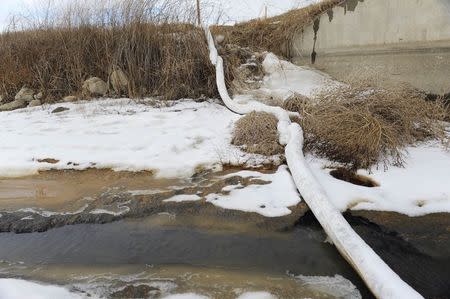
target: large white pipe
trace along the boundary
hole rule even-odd
[[[239,114],[246,114],[254,111],[271,113],[279,119],[278,128],[281,144],[286,145],[285,152],[287,163],[297,187],[302,196],[329,237],[340,253],[358,273],[375,296],[381,299],[410,299],[423,298],[419,293],[401,279],[364,241],[352,228],[339,211],[330,201],[326,192],[312,173],[305,159],[303,152],[303,144],[304,140],[302,128],[297,124],[291,122],[289,113],[280,107],[268,106],[256,101],[248,102],[244,104],[233,101],[227,91],[223,66],[223,59],[219,56],[210,30],[205,28],[211,61],[215,66],[217,87],[224,104],[232,111]]]

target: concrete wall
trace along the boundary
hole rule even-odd
[[[436,93],[450,92],[450,0],[348,0],[345,4],[338,6],[321,16],[315,23],[296,34],[290,49],[290,53],[294,61],[300,64],[311,64],[339,79],[358,71],[369,70],[386,73],[386,81],[396,82],[401,81],[409,83],[421,89]]]

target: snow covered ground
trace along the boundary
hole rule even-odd
[[[199,167],[210,168],[220,168],[223,163],[237,165],[245,164],[251,166],[278,160],[280,157],[267,157],[246,154],[230,144],[234,122],[240,117],[212,100],[207,102],[198,103],[192,100],[181,100],[168,107],[157,108],[145,104],[153,101],[149,99],[139,102],[128,99],[100,99],[95,101],[76,103],[63,103],[0,113],[0,177],[14,177],[35,174],[40,170],[63,169],[110,168],[114,170],[136,171],[147,170],[154,171],[158,177],[191,177]],[[59,113],[50,113],[57,107],[65,107],[70,109]]]
[[[23,280],[15,279],[0,279],[0,298],[5,299],[44,299],[55,298],[76,299],[80,299],[84,298],[80,295],[72,293],[68,290],[62,287],[47,285],[43,285],[36,283]]]
[[[306,96],[310,96],[324,87],[339,84],[329,76],[314,69],[295,65],[290,62],[280,59],[275,55],[271,53],[268,53],[265,58],[262,65],[265,73],[263,84],[259,91],[270,94],[275,97],[285,99],[292,95],[294,93],[298,93]]]
[[[232,176],[250,177],[272,183],[261,185],[251,185],[244,188],[238,185],[225,187],[223,191],[229,191],[229,195],[215,194],[208,195],[206,201],[222,208],[229,209],[239,210],[247,212],[255,212],[267,217],[278,217],[288,215],[292,212],[288,208],[298,204],[301,200],[291,176],[286,166],[280,166],[276,173],[272,174],[265,174],[255,171],[242,171],[229,175]]]
[[[197,103],[187,99],[167,108],[155,108],[126,99],[113,100],[109,99],[75,104],[59,104],[0,113],[0,176],[19,176],[33,174],[40,170],[51,169],[84,169],[89,167],[106,168],[135,171],[144,170],[156,171],[159,177],[180,177],[191,176],[198,166],[213,167],[223,160],[239,160],[239,153],[229,145],[233,123],[239,117],[217,103]],[[54,114],[50,111],[61,106],[66,107],[71,110]],[[58,163],[41,162],[46,159],[54,159]]]
[[[450,212],[450,152],[438,144],[429,143],[414,147],[409,147],[405,167],[390,166],[386,171],[383,166],[373,168],[369,171],[361,170],[357,173],[372,179],[381,186],[371,188],[360,186],[338,180],[329,175],[331,162],[308,155],[308,161],[315,176],[321,183],[335,206],[342,211],[350,208],[354,210],[364,210],[393,211],[411,216],[419,216],[431,213],[442,212]]]
[[[263,102],[268,99],[277,102],[283,101],[295,94],[299,94],[310,97],[324,88],[340,84],[328,75],[317,70],[307,67],[303,67],[295,65],[290,62],[280,59],[275,55],[271,53],[267,53],[262,65],[265,74],[260,88],[251,90],[243,90],[238,94],[234,96],[234,100],[240,103],[244,103],[250,100],[260,100]]]

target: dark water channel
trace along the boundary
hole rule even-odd
[[[69,226],[50,230],[43,233],[20,234],[8,233],[0,234],[0,260],[11,262],[19,262],[30,266],[30,271],[19,272],[29,277],[37,266],[50,265],[54,267],[77,267],[81,265],[96,267],[106,267],[110,265],[150,265],[161,268],[175,266],[228,270],[234,272],[250,272],[259,276],[275,276],[282,280],[291,280],[296,275],[313,276],[328,276],[333,277],[337,274],[351,281],[365,298],[372,298],[360,279],[340,256],[332,245],[324,242],[325,236],[319,228],[296,227],[290,232],[238,233],[190,228],[181,226],[159,226],[153,216],[142,219],[130,219],[102,225],[93,224]],[[295,291],[285,288],[284,293],[274,294],[280,298],[296,298]],[[318,292],[316,298],[341,298],[336,296],[325,295]],[[303,287],[299,281],[295,287],[300,293]],[[160,215],[159,217],[173,217],[169,215]],[[260,285],[261,290],[265,290],[265,285]]]

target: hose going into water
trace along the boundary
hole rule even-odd
[[[216,83],[221,97],[226,106],[232,111],[239,114],[246,114],[253,111],[271,113],[278,118],[279,142],[285,146],[285,153],[288,166],[299,191],[313,213],[325,231],[340,253],[358,273],[371,291],[379,299],[414,299],[423,297],[396,274],[352,228],[339,211],[330,201],[326,192],[313,175],[305,159],[303,152],[303,129],[297,124],[291,122],[289,112],[279,107],[268,106],[256,101],[243,104],[233,101],[229,95],[226,87],[223,64],[223,59],[219,55],[209,28],[205,29],[210,55],[210,59],[216,70]]]

